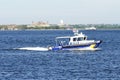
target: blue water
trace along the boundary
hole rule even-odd
[[[119,33],[120,35],[120,30],[105,30],[87,31],[83,31],[85,30],[81,31],[87,35],[88,35],[88,39],[102,40],[103,41],[101,45],[99,47],[103,50],[97,51],[44,51],[24,50],[20,50],[16,48],[33,47],[46,47],[50,45],[55,45],[55,40],[54,42],[55,37],[60,36],[64,36],[73,35],[72,31],[68,30],[37,30],[35,31],[0,31],[0,80],[119,80],[120,78],[120,38]]]

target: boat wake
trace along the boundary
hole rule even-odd
[[[21,50],[25,50],[38,51],[48,51],[48,48],[42,47],[24,47],[22,48],[17,48],[17,49]]]

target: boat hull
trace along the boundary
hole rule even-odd
[[[97,41],[93,43],[84,44],[80,45],[72,45],[60,46],[50,47],[49,50],[54,50],[52,51],[61,50],[96,50],[98,46],[99,46],[102,41]]]

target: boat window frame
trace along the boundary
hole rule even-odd
[[[73,37],[73,41],[77,41],[77,40],[76,36],[74,39]]]

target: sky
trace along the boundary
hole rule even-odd
[[[120,0],[0,0],[0,24],[31,24],[33,20],[34,22],[41,21],[47,21],[51,24],[59,24],[61,19],[62,20],[63,20],[65,24],[120,24]]]

